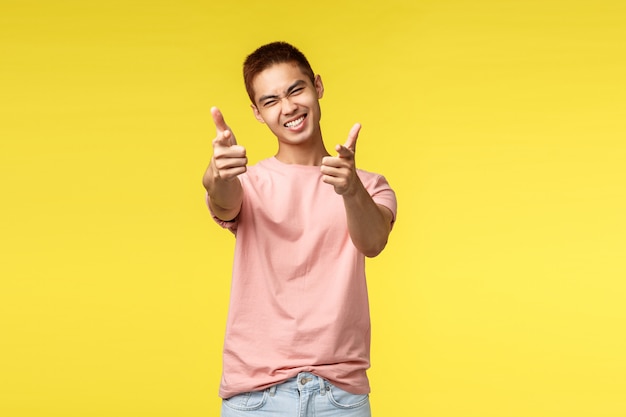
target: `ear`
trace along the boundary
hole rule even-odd
[[[314,83],[315,88],[317,92],[318,98],[319,99],[321,99],[323,97],[324,89],[321,77],[319,74],[315,76]]]
[[[251,107],[254,115],[257,120],[262,123],[266,123],[265,122],[257,108],[254,104],[251,104]]]

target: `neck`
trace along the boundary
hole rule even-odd
[[[320,166],[324,157],[330,155],[326,149],[321,138],[317,141],[307,143],[291,144],[279,141],[279,148],[277,153],[275,156],[279,161],[288,164],[303,165],[316,166]]]
[[[299,148],[293,149],[295,146],[289,146],[281,145],[275,157],[281,162],[288,164],[300,165],[317,166],[321,166],[322,160],[325,157],[330,155],[323,146],[319,149],[313,150],[306,150]]]
[[[318,126],[310,137],[306,140],[295,143],[291,143],[287,140],[278,139],[278,150],[275,156],[279,161],[288,164],[315,166],[320,166],[324,157],[330,155],[324,145],[321,130]]]

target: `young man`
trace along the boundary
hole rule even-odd
[[[355,168],[355,151],[360,124],[353,125],[344,144],[335,146],[336,156],[331,156],[324,146],[320,124],[321,112],[319,102],[324,92],[321,76],[315,74],[304,55],[294,47],[281,41],[259,47],[244,62],[245,83],[256,119],[267,125],[278,140],[278,150],[275,156],[248,168],[245,148],[238,144],[217,107],[210,109],[218,132],[213,142],[213,156],[203,179],[209,208],[216,221],[236,235],[236,242],[229,312],[225,337],[220,395],[223,399],[222,416],[370,416],[368,370],[370,347],[370,324],[365,273],[365,257],[377,256],[385,246],[396,216],[396,197],[384,177]]]

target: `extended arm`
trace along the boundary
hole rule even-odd
[[[355,149],[359,131],[361,126],[357,123],[351,130],[347,140],[343,146],[337,145],[336,149],[338,153],[338,157],[325,157],[322,164],[323,181],[334,186],[336,192],[343,197],[347,218],[349,234],[354,244],[365,256],[373,257],[379,254],[386,245],[391,228],[393,214],[389,209],[381,205],[376,204],[363,185],[357,174],[355,164]]]
[[[225,122],[222,113],[214,107],[210,110],[217,129],[217,136],[212,140],[213,154],[210,163],[203,177],[203,184],[208,194],[208,201],[211,209],[218,218],[227,221],[234,219],[239,213],[243,199],[243,190],[238,175],[246,171],[247,160],[245,148],[238,145],[234,135]]]
[[[362,191],[357,191],[352,195],[343,195],[346,212],[349,233],[354,244],[365,256],[372,257],[377,256],[386,246],[391,229],[392,217],[392,212],[386,207],[376,204],[363,186],[359,179],[359,187]]]

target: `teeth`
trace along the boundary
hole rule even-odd
[[[291,128],[296,126],[302,123],[304,119],[304,116],[301,116],[301,117],[293,121],[286,123],[285,124],[286,127],[290,127]]]

